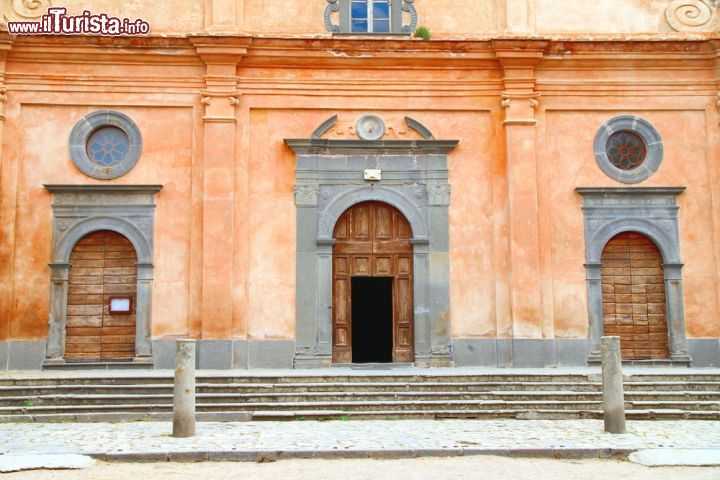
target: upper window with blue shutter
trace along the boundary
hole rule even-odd
[[[325,12],[325,24],[329,31],[336,34],[373,35],[411,34],[417,26],[417,14],[413,4],[413,0],[328,0],[328,5]]]

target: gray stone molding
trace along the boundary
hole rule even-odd
[[[453,361],[450,333],[448,208],[450,201],[448,178],[447,155],[457,144],[457,140],[388,141],[314,139],[286,139],[285,143],[295,152],[297,160],[295,198],[297,217],[297,283],[295,368],[329,366],[332,361],[332,271],[333,229],[341,214],[355,204],[366,201],[380,201],[394,206],[406,216],[413,230],[414,260],[414,292],[415,364],[420,366],[451,365]],[[363,173],[366,169],[382,169],[382,181],[365,182]]]
[[[578,193],[583,196],[583,206],[586,253],[586,271],[588,298],[588,311],[590,326],[590,354],[588,359],[591,363],[599,360],[600,340],[604,332],[602,298],[601,255],[606,243],[618,234],[625,232],[638,232],[653,240],[662,254],[664,267],[668,329],[671,361],[690,362],[684,316],[684,300],[682,282],[678,215],[679,207],[675,198],[685,191],[685,187],[615,188],[589,188],[577,188]]]
[[[428,227],[420,207],[415,202],[411,201],[395,188],[372,184],[361,186],[351,187],[336,195],[326,204],[319,213],[320,217],[318,221],[317,240],[326,243],[333,240],[332,236],[336,222],[344,212],[356,204],[371,200],[378,201],[391,205],[399,210],[409,222],[413,231],[413,241],[425,243],[429,242],[429,236]]]
[[[157,185],[45,185],[46,189],[53,194],[53,230],[51,272],[51,293],[48,337],[46,355],[48,361],[63,361],[65,345],[68,282],[70,263],[70,256],[75,245],[85,236],[95,231],[110,230],[125,236],[134,246],[137,256],[136,354],[138,359],[151,357],[151,300],[152,296],[155,195],[163,186]]]
[[[325,26],[330,33],[337,34],[370,35],[389,35],[386,33],[351,32],[350,23],[350,0],[327,0],[328,4],[325,9],[323,19]],[[391,17],[390,34],[399,34],[408,35],[415,31],[418,21],[417,11],[413,4],[415,0],[390,0],[391,10]],[[403,12],[409,13],[410,19],[408,24],[403,24]],[[333,14],[339,12],[339,24],[334,24],[332,21]]]
[[[71,132],[69,142],[69,149],[71,159],[78,169],[90,177],[103,180],[108,180],[120,177],[130,171],[138,161],[142,150],[142,138],[140,130],[130,117],[120,112],[109,110],[99,110],[88,114],[77,122]],[[87,142],[91,135],[100,128],[109,126],[116,127],[124,131],[129,141],[129,148],[127,153],[117,166],[110,167],[100,167],[89,159],[87,152]]]
[[[657,131],[650,123],[639,117],[631,115],[617,116],[609,120],[598,130],[594,142],[594,153],[599,167],[610,177],[618,181],[629,184],[639,183],[650,177],[659,169],[664,153],[664,148],[662,139]],[[645,160],[640,166],[631,170],[623,170],[612,164],[608,158],[606,150],[607,142],[610,136],[619,131],[630,131],[640,136],[646,145],[647,151]]]
[[[316,128],[314,132],[312,133],[311,138],[315,139],[320,138],[328,131],[336,125],[338,117],[337,115],[333,115]]]
[[[416,131],[426,140],[434,140],[435,138],[431,131],[424,125],[418,121],[410,117],[405,117],[405,121],[408,126],[412,129]]]

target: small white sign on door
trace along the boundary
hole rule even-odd
[[[110,313],[130,313],[131,298],[127,297],[119,297],[115,298],[110,298]]]

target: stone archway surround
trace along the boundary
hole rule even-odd
[[[284,142],[296,153],[297,162],[295,195],[297,227],[297,262],[296,345],[294,361],[295,368],[316,368],[330,365],[332,360],[332,266],[333,228],[342,213],[355,204],[367,201],[379,201],[394,206],[409,220],[413,233],[414,304],[415,364],[419,366],[448,366],[453,364],[450,330],[449,269],[449,236],[448,209],[450,202],[450,186],[448,182],[447,154],[459,143],[455,140],[387,141],[312,139],[289,139]],[[382,181],[366,181],[363,173],[369,169],[382,170]]]
[[[686,191],[684,187],[627,187],[623,188],[577,188],[583,199],[583,210],[585,227],[586,269],[590,339],[589,363],[597,363],[600,359],[600,340],[604,332],[602,293],[601,255],[606,244],[616,235],[626,232],[640,233],[653,241],[661,252],[663,260],[670,357],[671,362],[690,364],[691,359],[688,353],[684,314],[684,300],[680,251],[677,196]]]
[[[109,230],[121,234],[133,244],[137,255],[137,293],[135,360],[151,362],[151,309],[153,266],[153,243],[155,195],[162,187],[158,185],[105,186],[97,185],[46,185],[45,188],[53,194],[53,228],[52,261],[49,265],[51,286],[50,299],[49,329],[45,364],[64,363],[70,255],[78,241],[90,233],[101,230]]]

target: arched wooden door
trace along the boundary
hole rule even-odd
[[[65,356],[67,361],[97,361],[130,360],[135,354],[137,259],[135,249],[129,240],[114,231],[98,231],[86,236],[77,243],[70,257]]]
[[[413,317],[413,248],[410,242],[412,232],[409,222],[395,207],[379,202],[364,202],[351,207],[339,219],[334,229],[333,270],[333,363],[351,363],[353,359],[353,322],[363,322],[364,318],[353,318],[353,279],[373,277],[383,277],[386,285],[391,278],[392,300],[392,362],[414,362]]]
[[[623,360],[669,359],[668,329],[667,325],[663,259],[656,245],[644,235],[627,231],[616,236],[608,242],[601,255],[604,325],[604,335],[621,337],[621,351]]]

